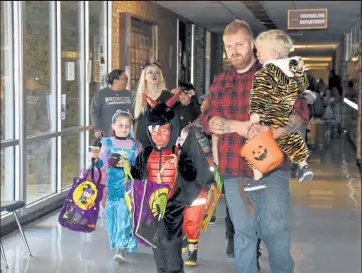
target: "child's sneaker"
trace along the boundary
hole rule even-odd
[[[314,175],[312,171],[312,168],[308,165],[306,165],[300,169],[299,173],[299,177],[298,182],[300,183],[306,181],[312,181]]]
[[[216,216],[213,215],[210,220],[209,225],[211,225],[215,224],[216,220]]]
[[[124,249],[119,249],[116,252],[115,256],[114,254],[114,260],[119,263],[122,263],[126,261],[126,250]]]

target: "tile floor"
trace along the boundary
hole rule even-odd
[[[329,143],[328,148],[320,151],[313,152],[310,162],[315,172],[315,178],[313,182],[299,185],[295,180],[290,181],[293,203],[290,216],[290,227],[292,231],[293,241],[291,252],[296,264],[295,273],[361,273],[361,177],[355,165],[355,151],[347,140],[343,138],[333,140]],[[118,273],[124,272],[143,273],[156,273],[153,257],[150,250],[142,247],[134,254],[129,257],[129,263],[118,265],[112,260],[113,254],[108,248],[106,234],[103,228],[103,222],[99,221],[99,228],[93,234],[85,234],[73,232],[60,227],[57,221],[57,212],[26,227],[25,231],[34,257],[28,258],[26,249],[22,241],[19,233],[12,234],[2,239],[10,268],[1,272],[14,273]],[[217,213],[218,220],[207,232],[202,234],[200,242],[199,266],[192,271],[185,272],[205,273],[236,272],[232,259],[228,259],[224,254],[226,244],[224,223],[225,209],[225,204],[223,200],[218,206]],[[264,246],[261,259],[262,273],[270,273],[267,251]]]

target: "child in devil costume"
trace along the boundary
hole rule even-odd
[[[201,188],[196,186],[194,182],[197,176],[197,172],[191,160],[186,153],[174,150],[179,131],[179,124],[171,107],[177,102],[180,90],[165,103],[157,103],[144,94],[151,108],[147,117],[148,135],[151,145],[143,149],[136,159],[135,163],[131,168],[131,174],[134,180],[126,185],[131,188],[130,200],[131,205],[133,225],[133,232],[138,242],[144,245],[153,247],[154,256],[158,273],[183,273],[182,244],[182,231],[183,215],[185,200],[193,201],[200,192]],[[122,157],[118,165],[122,166]]]

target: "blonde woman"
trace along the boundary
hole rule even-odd
[[[166,89],[165,84],[164,78],[161,69],[160,62],[150,63],[144,60],[142,69],[138,88],[136,94],[134,105],[135,131],[135,135],[137,140],[141,143],[143,148],[149,146],[151,144],[148,138],[147,129],[146,118],[150,109],[149,105],[148,105],[146,100],[142,94],[144,93],[151,98],[159,102],[165,102],[174,95]]]

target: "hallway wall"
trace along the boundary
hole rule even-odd
[[[194,46],[195,44],[194,51],[195,49],[194,55],[195,57],[194,62],[195,62],[194,66],[195,70],[194,71],[195,75],[194,76],[194,85],[196,90],[198,94],[199,95],[203,94],[205,89],[205,57],[206,35],[206,29],[201,26],[197,25],[195,25],[195,35]]]
[[[212,33],[212,41],[211,62],[211,78],[210,83],[212,84],[213,81],[216,76],[222,72],[223,72],[223,39],[222,41],[223,34],[221,33]]]
[[[359,90],[359,107],[358,115],[359,123],[359,128],[357,132],[360,138],[360,142],[359,147],[357,158],[359,161],[359,167],[362,168],[362,141],[362,3],[361,1],[360,21],[360,30],[359,41],[360,39],[359,48],[359,83],[360,81]]]

